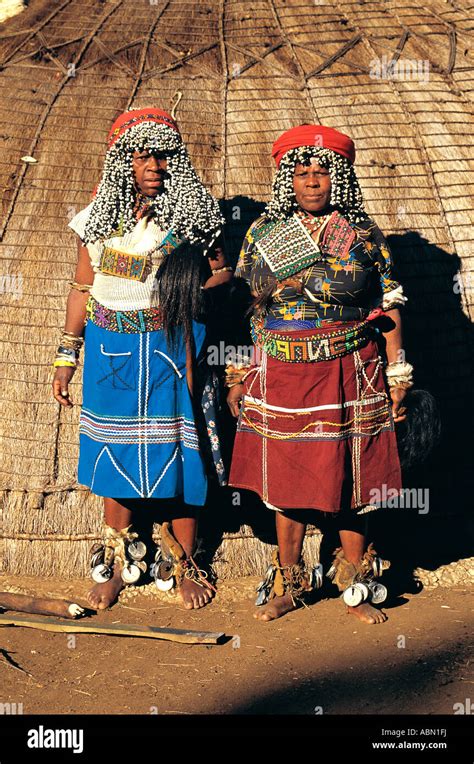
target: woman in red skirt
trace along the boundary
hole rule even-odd
[[[334,129],[317,125],[303,125],[285,132],[274,144],[272,153],[278,168],[269,205],[248,231],[235,274],[247,281],[255,299],[251,325],[255,350],[251,364],[233,363],[227,368],[228,403],[238,423],[229,484],[255,491],[276,514],[278,550],[259,590],[257,618],[270,621],[293,609],[316,581],[306,570],[301,556],[306,527],[305,509],[314,509],[336,515],[341,543],[329,573],[343,594],[348,610],[365,623],[382,623],[387,617],[372,605],[382,602],[387,590],[375,580],[385,566],[365,539],[366,514],[377,506],[383,496],[399,494],[401,475],[394,424],[405,417],[400,405],[412,381],[412,367],[404,359],[399,308],[405,301],[401,285],[392,277],[392,257],[383,235],[364,210],[361,191],[354,170],[355,149],[352,139]]]

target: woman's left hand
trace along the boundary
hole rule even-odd
[[[391,387],[390,390],[390,394],[392,401],[392,413],[394,418],[394,422],[397,423],[406,420],[406,408],[401,405],[406,395],[406,390],[402,388],[396,387]]]

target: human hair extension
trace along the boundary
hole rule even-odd
[[[439,443],[441,432],[441,423],[439,411],[435,398],[430,392],[420,389],[409,389],[401,404],[406,410],[406,419],[397,426],[397,438],[401,464],[404,469],[409,469],[425,461],[435,447]]]
[[[204,309],[204,300],[201,285],[208,268],[207,260],[203,255],[203,248],[185,241],[164,258],[156,273],[156,283],[158,294],[158,301],[163,314],[163,325],[169,347],[173,348],[177,344],[179,329],[183,331],[185,340],[192,336],[192,320],[202,320]]]
[[[348,159],[328,148],[313,146],[303,146],[289,151],[282,157],[279,168],[274,178],[272,188],[272,197],[265,209],[264,214],[270,220],[278,220],[290,216],[298,207],[293,186],[293,178],[296,164],[300,163],[306,165],[310,164],[311,159],[316,159],[321,166],[329,170],[331,182],[331,190],[330,205],[339,210],[350,222],[359,223],[367,220],[368,216],[363,207],[363,197],[354,168]]]

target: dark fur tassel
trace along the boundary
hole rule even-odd
[[[273,277],[269,277],[263,289],[254,300],[252,304],[247,311],[247,315],[252,315],[259,316],[268,310],[272,302],[273,295],[278,287],[278,281]]]
[[[396,425],[397,438],[402,469],[408,469],[425,461],[439,441],[441,432],[441,422],[438,407],[435,399],[432,394],[425,390],[411,389],[407,393],[401,405],[406,408],[406,420]]]

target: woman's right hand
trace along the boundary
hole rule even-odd
[[[57,367],[52,382],[53,397],[62,405],[68,407],[73,407],[73,402],[69,392],[69,383],[75,371],[75,367],[69,367]]]
[[[227,403],[230,409],[232,416],[238,418],[240,411],[240,403],[243,397],[243,393],[244,385],[240,383],[241,384],[236,384],[231,387],[227,396]]]

